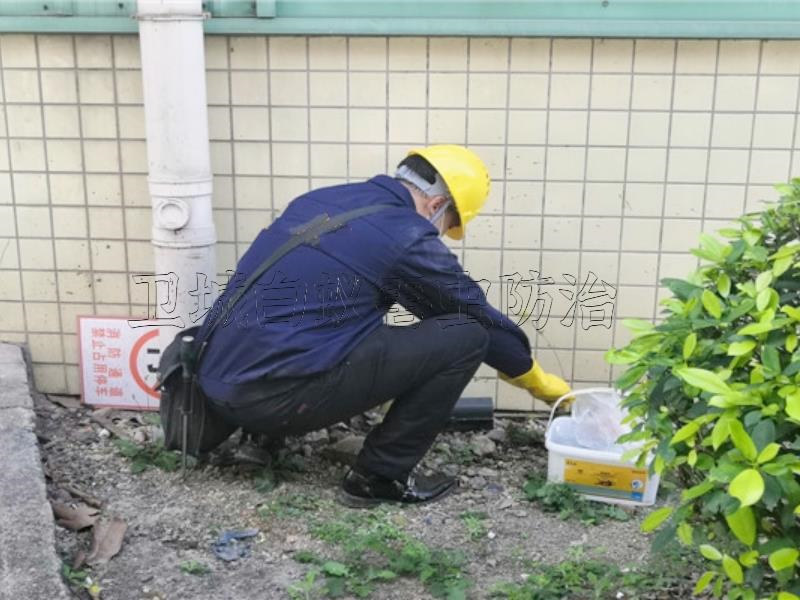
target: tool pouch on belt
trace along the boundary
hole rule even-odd
[[[200,328],[192,327],[179,332],[163,352],[159,364],[159,382],[157,388],[161,390],[160,407],[160,418],[164,436],[164,445],[166,449],[182,449],[182,423],[184,400],[188,406],[187,453],[196,457],[200,454],[211,450],[223,442],[235,431],[236,427],[227,423],[216,413],[196,381],[193,372],[190,398],[184,397],[187,392],[183,380],[183,365],[181,359],[181,350],[182,338],[186,336],[196,336]]]

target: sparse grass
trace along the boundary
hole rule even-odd
[[[180,570],[185,573],[197,576],[202,576],[210,572],[210,568],[206,565],[198,561],[193,560],[189,560],[180,564]]]
[[[509,445],[516,447],[521,447],[542,446],[544,442],[544,437],[542,432],[529,428],[526,424],[522,424],[512,421],[506,426],[506,434]]]
[[[146,444],[138,444],[129,440],[117,438],[113,440],[114,445],[119,453],[131,461],[131,471],[135,474],[141,473],[151,467],[155,467],[168,472],[175,471],[180,467],[181,457],[177,451],[169,451],[165,449],[162,443]],[[194,462],[193,457],[186,457]]]
[[[501,583],[492,588],[490,597],[511,600],[603,600],[613,598],[691,598],[693,585],[690,567],[683,556],[665,555],[656,556],[651,562],[626,570],[608,562],[585,557],[579,547],[568,560],[552,565],[529,563],[527,577],[523,583]]]
[[[449,458],[452,463],[460,465],[470,465],[479,461],[468,445],[463,447],[451,448],[449,455]]]
[[[630,514],[618,506],[588,501],[567,485],[548,482],[545,476],[540,473],[533,473],[523,486],[523,492],[528,500],[536,503],[539,508],[545,512],[557,512],[562,519],[576,519],[585,524],[594,525],[609,519],[625,521],[630,519]]]
[[[279,495],[258,507],[257,511],[260,516],[264,518],[276,517],[279,518],[296,518],[306,516],[329,503],[310,494],[291,494]]]
[[[462,570],[465,560],[462,554],[452,550],[431,548],[403,531],[401,527],[405,520],[402,515],[390,513],[380,508],[368,513],[346,513],[341,517],[314,524],[311,528],[312,535],[336,548],[341,556],[337,559],[326,558],[307,551],[300,551],[293,557],[300,562],[314,565],[304,579],[292,585],[288,590],[291,598],[336,597],[346,593],[361,597],[369,597],[375,592],[378,584],[394,580],[403,576],[419,578],[432,596],[454,600],[464,599],[471,584],[464,576]]]
[[[253,471],[253,483],[255,488],[259,493],[268,494],[277,488],[283,482],[295,480],[295,474],[306,472],[306,465],[304,459],[298,454],[292,453],[285,449],[281,449],[274,456],[272,464]]]
[[[159,412],[142,412],[140,418],[145,424],[157,426],[161,426],[161,420]]]
[[[461,513],[460,517],[464,524],[471,540],[476,541],[485,537],[487,533],[485,522],[484,522],[488,517],[487,513],[483,512],[470,511],[466,511]]]

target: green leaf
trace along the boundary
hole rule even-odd
[[[683,544],[687,546],[691,546],[693,542],[692,530],[692,526],[687,522],[683,522],[678,526],[677,531],[677,535],[679,539]]]
[[[374,578],[382,580],[389,580],[397,578],[397,574],[393,571],[387,569],[383,569],[374,574]]]
[[[756,307],[759,312],[764,310],[769,304],[771,297],[772,288],[768,288],[759,292],[756,298]]]
[[[697,344],[697,335],[693,332],[686,337],[683,344],[682,353],[684,360],[687,360],[691,356],[695,349]]]
[[[729,424],[730,434],[734,444],[742,453],[747,460],[754,461],[758,454],[756,447],[751,438],[745,430],[741,422],[737,419],[731,419]]]
[[[706,233],[701,233],[699,237],[701,247],[710,255],[710,259],[717,262],[723,261],[726,255],[729,251],[729,246],[723,244],[710,234]]]
[[[792,567],[800,556],[800,552],[794,548],[782,548],[770,554],[768,561],[774,571],[780,571]]]
[[[737,406],[760,406],[762,403],[761,397],[756,394],[748,394],[741,392],[732,392],[725,394],[713,396],[708,402],[709,406],[714,406],[720,408],[729,408]]]
[[[704,590],[705,590],[717,575],[716,571],[707,571],[699,578],[695,586],[694,591],[694,595],[698,595]]]
[[[728,576],[735,584],[743,584],[743,573],[740,565],[735,559],[727,555],[724,555],[722,560],[723,568]]]
[[[746,354],[756,347],[756,342],[753,340],[744,340],[746,341],[735,342],[729,345],[727,352],[727,356],[740,356]]]
[[[670,441],[670,446],[686,440],[694,436],[699,429],[700,423],[696,421],[691,421],[679,429],[674,435]]]
[[[780,361],[778,351],[774,346],[765,346],[762,350],[762,363],[771,373],[775,375],[779,374],[781,370],[780,365]]]
[[[793,241],[783,246],[770,257],[772,260],[780,258],[791,257],[796,253],[800,252],[800,244],[797,244]]]
[[[756,279],[756,291],[761,292],[767,289],[772,282],[773,278],[773,275],[771,271],[766,271],[759,274]]]
[[[800,596],[795,595],[795,594],[788,592],[782,591],[778,593],[777,600],[800,600]]]
[[[642,335],[651,332],[655,326],[652,322],[639,319],[624,319],[622,322],[623,325],[634,333],[634,336]]]
[[[758,550],[752,550],[739,555],[739,562],[746,567],[750,567],[754,565],[758,562],[759,553]]]
[[[737,330],[737,335],[756,335],[768,332],[778,327],[770,321],[766,322],[762,322],[752,323],[743,327],[738,332]]]
[[[687,489],[682,492],[681,500],[685,502],[701,496],[705,494],[709,491],[714,488],[714,483],[708,480]]]
[[[330,575],[340,577],[348,575],[348,569],[346,565],[339,562],[333,561],[327,561],[322,566],[322,570],[326,573]]]
[[[701,288],[684,280],[672,278],[665,278],[661,280],[661,284],[665,286],[679,299],[685,301],[697,290]]]
[[[704,557],[710,560],[717,561],[722,560],[722,555],[716,548],[712,546],[707,544],[699,545],[699,550]]]
[[[722,312],[722,306],[720,300],[714,293],[709,290],[704,290],[701,296],[702,303],[707,312],[716,319],[720,319]]]
[[[617,387],[624,390],[636,383],[647,372],[648,366],[646,365],[639,365],[629,369],[616,380]]]
[[[647,516],[642,523],[641,527],[641,531],[647,533],[652,531],[659,527],[673,512],[673,507],[666,507],[654,511]]]
[[[796,308],[791,306],[783,306],[780,310],[794,321],[800,321],[800,308]]]
[[[757,470],[753,469],[745,469],[736,476],[730,484],[729,489],[729,494],[739,500],[742,506],[749,506],[755,504],[763,495],[765,487],[763,478]]]
[[[786,337],[785,347],[788,353],[792,353],[797,348],[798,344],[798,337],[795,333],[791,333]]]
[[[769,444],[775,440],[776,431],[774,421],[767,419],[760,421],[752,430],[751,436],[758,449],[762,450]]]
[[[788,270],[792,265],[795,259],[791,257],[783,257],[777,259],[773,264],[772,270],[772,274],[776,277],[778,277]]]
[[[724,394],[731,391],[727,384],[714,372],[703,369],[687,367],[674,369],[674,374],[691,385],[700,389],[718,394]]]
[[[723,272],[718,276],[716,284],[718,290],[721,296],[727,298],[730,292],[731,286],[731,279],[727,274]]]
[[[741,508],[734,513],[726,516],[725,517],[729,527],[739,541],[748,546],[752,546],[756,538],[756,526],[755,517],[752,509],[748,506]]]
[[[641,358],[641,354],[625,349],[616,349],[612,348],[606,352],[604,359],[609,364],[629,364],[635,362]]]
[[[795,392],[797,393],[792,394],[786,398],[786,412],[793,420],[800,421],[800,392]]]
[[[770,443],[760,452],[757,458],[758,464],[766,463],[773,460],[778,453],[781,447],[778,443]]]
[[[723,444],[730,434],[729,421],[731,420],[727,418],[720,418],[717,422],[712,432],[712,445],[715,451]]]

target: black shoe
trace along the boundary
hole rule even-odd
[[[350,469],[344,477],[338,497],[339,502],[347,506],[357,508],[365,508],[374,506],[383,502],[397,502],[407,504],[418,504],[438,500],[449,494],[456,486],[456,479],[442,474],[435,474],[431,476],[410,475],[405,483],[401,481],[388,479],[377,475],[366,475],[354,470]]]

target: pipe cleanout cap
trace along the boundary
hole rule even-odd
[[[159,200],[155,206],[154,211],[155,222],[156,226],[173,231],[184,228],[188,223],[190,218],[190,208],[185,200],[177,198]]]

